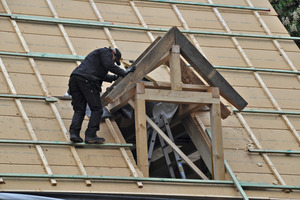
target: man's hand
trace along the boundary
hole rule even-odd
[[[132,66],[126,70],[126,72],[125,76],[132,72],[134,72],[136,68],[136,66]]]

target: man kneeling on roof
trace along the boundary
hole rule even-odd
[[[135,71],[135,66],[130,67],[126,71],[119,67],[121,57],[121,52],[116,48],[107,47],[97,49],[88,54],[83,61],[71,74],[69,82],[69,91],[72,96],[72,104],[74,113],[69,131],[70,133],[70,138],[71,142],[80,143],[84,141],[80,136],[80,132],[86,109],[86,105],[88,104],[91,110],[91,115],[89,119],[88,126],[85,132],[85,143],[101,143],[105,142],[105,138],[97,136],[96,132],[100,130],[100,122],[103,111],[100,95],[102,84],[103,81],[112,82],[118,79],[119,76],[124,77],[129,73]],[[114,75],[108,74],[108,72],[114,73]]]

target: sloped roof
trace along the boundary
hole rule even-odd
[[[0,94],[26,95],[36,99],[0,98],[0,140],[17,140],[68,141],[68,130],[73,112],[69,101],[60,101],[49,103],[36,97],[51,97],[64,95],[67,90],[69,75],[84,56],[94,49],[106,46],[115,46],[120,49],[125,61],[134,60],[152,43],[157,36],[163,36],[173,25],[182,30],[190,30],[196,32],[184,33],[193,44],[231,85],[248,103],[243,112],[234,111],[231,116],[222,121],[225,158],[238,180],[242,182],[261,182],[271,185],[300,186],[299,154],[250,153],[248,149],[290,150],[299,152],[300,108],[299,78],[298,74],[278,73],[274,70],[298,71],[300,62],[299,49],[292,40],[287,39],[289,35],[277,17],[275,12],[267,0],[215,0],[213,3],[247,7],[271,8],[271,12],[239,9],[140,1],[132,1],[120,0],[116,1],[52,0],[3,0],[0,4],[0,13],[5,14],[15,14],[19,16],[8,15],[0,17]],[[76,148],[72,146],[1,144],[0,151],[0,173],[77,175],[84,175],[130,177],[142,175],[136,165],[131,151],[117,148]],[[54,178],[50,181],[48,179],[32,178],[15,179],[2,177],[5,184],[0,184],[1,191],[62,192],[115,194],[131,194],[168,196],[237,198],[241,196],[235,189],[232,183],[223,185],[181,183],[180,185],[172,183],[141,181],[144,187],[140,189],[135,181],[119,180],[91,181]],[[268,198],[300,198],[299,189],[289,193],[277,189],[265,190],[261,189],[244,190],[249,197]],[[100,135],[105,137],[108,143],[126,143],[120,132],[112,134],[110,122],[101,123]],[[26,18],[20,19],[21,15],[40,17],[72,19],[76,25],[65,22],[46,22],[45,18],[38,22]],[[169,79],[168,71],[164,66],[149,74],[148,78],[158,81]],[[209,128],[209,119],[206,112],[198,112],[204,125]],[[265,72],[241,70],[241,68],[253,68],[273,70]],[[269,35],[287,37],[278,40],[279,37],[259,38],[258,35]],[[238,67],[240,70],[225,69],[219,66]],[[233,110],[235,109],[222,98],[223,103]],[[211,4],[211,0],[195,2]],[[65,55],[74,55],[70,61]],[[195,161],[200,159],[199,155],[195,155]],[[226,180],[231,180],[227,173]],[[127,154],[130,162],[126,162]],[[88,123],[86,119],[83,128]],[[113,121],[113,126],[118,130]]]

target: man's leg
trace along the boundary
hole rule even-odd
[[[73,119],[72,117],[72,122],[70,126],[70,140],[76,143],[80,143],[84,141],[83,140],[80,136],[80,132],[83,120],[84,120],[86,104],[86,101],[83,94],[82,93],[79,86],[80,82],[78,81],[81,81],[73,77],[70,78],[69,86],[69,90],[71,94],[72,98],[72,104],[74,112]]]
[[[100,120],[103,112],[101,103],[100,94],[97,88],[92,84],[90,90],[85,90],[85,95],[86,99],[91,111],[91,115],[89,120],[88,127],[85,133],[85,142],[88,143],[101,143],[105,142],[105,139],[101,137],[98,137],[96,133],[99,129],[100,131]]]

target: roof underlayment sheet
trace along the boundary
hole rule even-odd
[[[300,71],[300,51],[293,40],[255,37],[259,35],[290,37],[268,0],[191,0],[189,2],[247,7],[270,8],[270,12],[234,8],[165,3],[143,0],[139,1],[117,0],[0,0],[0,10],[0,16],[0,94],[25,95],[33,98],[0,97],[0,140],[31,140],[68,142],[68,131],[73,113],[71,102],[67,100],[60,100],[51,103],[35,97],[48,97],[63,96],[68,89],[69,76],[72,71],[88,53],[97,48],[112,46],[117,47],[121,50],[124,61],[134,60],[159,36],[163,36],[173,25],[182,31],[192,31],[183,33],[213,66],[227,66],[237,68],[252,68],[273,70]],[[250,181],[259,184],[295,186],[299,188],[289,192],[278,189],[243,188],[249,198],[300,198],[300,154],[264,153],[249,152],[248,149],[269,149],[287,151],[300,151],[300,79],[299,74],[239,70],[217,69],[220,73],[249,104],[244,110],[249,112],[239,112],[223,98],[222,102],[233,112],[230,116],[222,121],[224,156],[235,176],[242,186]],[[142,173],[135,163],[133,153],[127,147],[77,147],[70,145],[7,144],[0,144],[0,173],[23,174],[22,178],[2,177],[0,184],[0,192],[67,192],[78,193],[165,196],[215,198],[239,198],[240,194],[234,186],[228,172],[224,183],[165,182],[159,179],[150,181],[136,179],[122,180],[111,177],[143,177]],[[98,135],[105,137],[107,143],[126,143],[115,123],[102,122]],[[160,81],[170,81],[169,72],[166,67],[160,67],[148,75],[151,80]],[[91,176],[98,176],[98,179],[72,179],[67,177],[29,178],[25,174]],[[42,17],[71,20],[76,24],[46,22]],[[209,115],[204,112],[198,112],[205,126],[210,128]],[[20,20],[12,15],[25,15],[42,21]],[[88,121],[87,117],[83,124],[82,137]],[[39,56],[26,58],[23,54],[34,54]],[[240,37],[232,33],[247,35],[250,37]],[[72,60],[64,59],[64,56],[74,56]],[[273,111],[294,111],[287,114]],[[46,54],[50,54],[55,58],[47,59]],[[98,26],[90,26],[91,22],[97,22]],[[268,112],[251,112],[254,110],[262,110]],[[103,90],[110,85],[104,83]],[[101,180],[100,176],[108,177]],[[210,33],[225,33],[219,35]],[[144,186],[139,188],[139,182]]]

